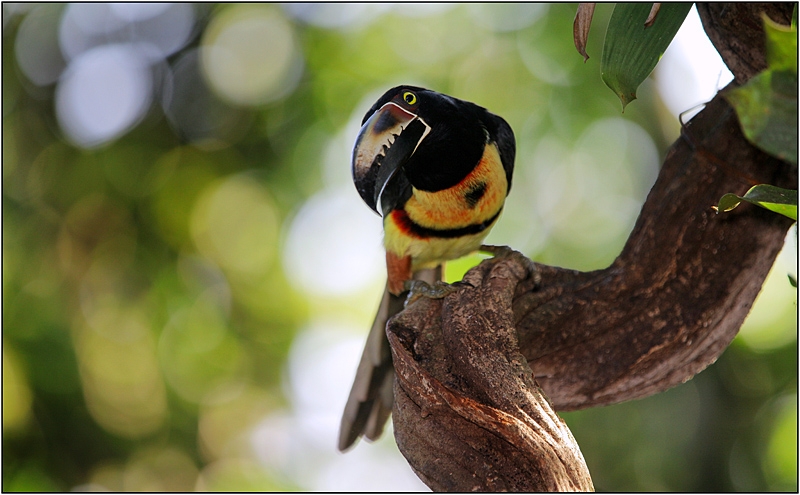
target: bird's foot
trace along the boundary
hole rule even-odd
[[[540,285],[541,279],[541,275],[535,263],[518,251],[514,250],[508,246],[481,245],[479,251],[488,253],[493,255],[494,259],[511,258],[520,263],[527,271],[537,287]]]
[[[409,292],[405,302],[405,307],[422,297],[430,299],[441,299],[463,287],[472,287],[471,284],[461,281],[450,284],[442,281],[437,281],[431,284],[421,280],[409,280],[404,282],[404,289]]]

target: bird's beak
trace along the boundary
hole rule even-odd
[[[359,193],[368,206],[380,214],[381,197],[386,186],[413,154],[431,129],[419,116],[404,109],[392,102],[385,104],[364,123],[357,137],[352,156],[352,172],[354,182]]]

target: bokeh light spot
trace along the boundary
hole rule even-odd
[[[204,34],[202,57],[202,66],[211,85],[223,98],[240,105],[256,105],[266,103],[291,92],[296,84],[296,71],[293,66],[300,61],[292,26],[288,23],[279,10],[271,6],[249,4],[232,6],[214,18]]]
[[[630,232],[647,191],[655,179],[658,162],[658,153],[651,137],[636,123],[616,117],[597,120],[586,129],[572,148],[553,135],[544,136],[531,159],[535,167],[531,174],[536,191],[531,197],[546,232],[552,236],[551,242],[558,242],[581,250],[581,256],[569,255],[562,251],[552,253],[555,257],[544,262],[561,265],[568,261],[557,258],[564,255],[572,259],[580,259],[581,266],[569,266],[578,269],[592,269],[607,266],[618,253],[624,242],[626,233]]]
[[[381,223],[379,218],[361,202],[355,191],[324,190],[308,200],[295,217],[289,230],[284,251],[284,265],[290,280],[308,293],[329,296],[344,296],[358,291],[375,282],[377,277],[385,272],[381,244]]]
[[[209,461],[233,457],[243,457],[253,454],[249,436],[260,418],[267,414],[273,405],[271,398],[267,393],[254,387],[244,386],[231,389],[224,389],[212,392],[204,398],[199,417],[198,428],[198,438],[203,456]]]
[[[75,344],[80,365],[81,379],[88,409],[97,422],[109,432],[128,438],[137,438],[151,433],[161,427],[167,416],[166,392],[155,354],[155,345],[144,316],[138,309],[132,308],[94,318],[94,324],[109,328],[101,328],[97,331],[80,323],[74,328]],[[118,327],[136,326],[123,332],[132,338],[121,341],[107,336],[119,334]]]
[[[352,334],[352,328],[328,321],[319,321],[311,324],[294,339],[288,362],[290,397],[301,422],[304,426],[302,435],[320,449],[336,443],[335,434],[345,402],[358,359],[360,342],[356,343],[348,337],[348,333]],[[351,361],[345,357],[356,358]]]
[[[128,22],[140,21],[152,18],[164,12],[171,7],[171,4],[165,3],[116,3],[108,5],[108,9],[119,18]]]
[[[245,458],[227,458],[209,464],[202,470],[195,487],[195,491],[202,492],[215,492],[219,491],[232,492],[254,492],[277,491],[286,491],[285,485],[280,484],[270,476],[268,472],[252,460]]]
[[[252,118],[245,109],[230,105],[221,99],[206,83],[201,66],[199,49],[194,49],[182,53],[172,65],[170,84],[164,94],[162,104],[166,115],[176,133],[195,145],[204,149],[212,149],[223,148],[232,144],[248,129]]]
[[[4,434],[20,429],[26,425],[29,419],[32,400],[32,394],[20,362],[12,351],[7,343],[3,341],[2,357],[3,361],[2,366],[3,371],[2,382],[2,426]]]
[[[67,137],[79,146],[90,148],[104,143],[122,134],[134,126],[142,118],[149,107],[152,97],[152,79],[147,61],[135,50],[126,45],[105,45],[85,52],[72,62],[66,71],[56,93],[56,109],[59,122]]]
[[[521,2],[523,3],[470,3],[468,8],[474,22],[483,27],[498,32],[514,31],[530,26],[547,13],[549,6],[545,4]]]
[[[358,337],[353,337],[355,328],[351,325],[327,319],[312,322],[301,331],[293,343],[289,358],[286,391],[292,406],[291,411],[273,411],[262,420],[252,432],[251,441],[261,463],[271,472],[275,472],[292,481],[302,490],[335,491],[378,491],[387,486],[400,491],[426,491],[426,488],[413,472],[398,450],[392,438],[390,421],[381,439],[368,445],[363,442],[343,456],[334,450],[341,413],[364,342],[364,332]]]
[[[386,12],[393,7],[388,4],[341,3],[296,2],[283,4],[283,9],[293,17],[305,23],[324,28],[352,28],[363,25],[382,13]]]
[[[175,247],[186,247],[191,244],[190,221],[192,210],[198,196],[218,176],[213,168],[213,161],[205,154],[191,146],[174,148],[160,157],[154,165],[154,173],[162,178],[163,184],[157,193],[151,206],[159,232],[164,240]]]
[[[89,49],[103,45],[123,43],[138,46],[141,50],[151,54],[153,62],[159,61],[174,53],[186,44],[193,33],[195,21],[194,7],[190,4],[180,3],[101,3],[73,3],[67,6],[58,31],[58,36],[61,49],[67,59],[72,60]]]
[[[162,332],[158,347],[159,358],[167,383],[185,400],[198,403],[210,393],[240,387],[247,373],[249,363],[240,343],[236,337],[228,331],[227,319],[210,294],[203,293],[192,305],[176,310]]]
[[[119,491],[134,492],[187,492],[192,490],[195,486],[198,474],[198,470],[193,461],[186,453],[176,448],[165,448],[145,447],[134,453],[122,473],[122,487]],[[108,486],[111,491],[117,491]]]
[[[112,41],[111,35],[118,32],[127,23],[113,13],[109,4],[98,2],[88,2],[86,3],[71,3],[67,5],[59,27],[59,42],[62,52],[67,60],[73,60],[86,51],[103,45],[108,42],[119,42],[124,40],[119,38]]]
[[[777,491],[797,491],[798,485],[798,436],[797,395],[792,395],[784,398],[780,403],[768,443],[766,455],[763,459],[765,473],[773,489]]]
[[[275,253],[278,229],[278,215],[272,199],[265,189],[254,180],[242,175],[236,175],[212,184],[203,192],[198,200],[192,215],[191,228],[193,238],[200,252],[237,276],[247,278],[256,278],[266,272]]]
[[[61,8],[53,5],[41,5],[35,7],[23,20],[19,28],[14,46],[18,63],[23,73],[35,84],[43,86],[55,83],[66,65],[59,48],[57,26],[61,18]]]
[[[131,261],[132,252],[135,247],[135,231],[128,211],[101,194],[97,193],[85,197],[72,206],[63,219],[61,230],[57,243],[60,264],[63,272],[80,280],[87,271],[95,267],[97,279],[103,279],[107,276],[101,272],[107,267],[109,272],[117,273],[127,262]]]
[[[798,329],[796,316],[797,312],[797,289],[791,286],[786,273],[793,273],[796,277],[797,269],[797,257],[796,232],[795,227],[787,233],[784,247],[772,267],[755,301],[736,338],[740,340],[751,349],[760,352],[769,352],[796,341]]]

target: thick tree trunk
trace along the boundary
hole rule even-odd
[[[761,182],[794,189],[797,182],[797,168],[755,149],[742,135],[735,113],[719,94],[685,128],[680,139],[672,145],[622,254],[607,269],[585,273],[538,265],[539,285],[527,274],[525,264],[512,257],[486,261],[464,278],[475,287],[457,291],[441,301],[421,300],[390,321],[388,332],[397,374],[393,418],[398,446],[422,479],[434,490],[587,490],[593,488],[583,458],[567,427],[554,412],[610,404],[651,395],[686,381],[716,360],[737,333],[780,249],[791,220],[747,204],[719,216],[711,208],[727,191],[742,194],[751,186]],[[712,4],[697,6],[707,32],[736,78],[733,84],[741,84],[765,67],[761,10],[777,22],[788,23],[793,4]]]

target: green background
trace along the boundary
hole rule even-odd
[[[582,270],[605,268],[622,248],[669,144],[679,136],[679,123],[662,105],[652,80],[647,79],[623,115],[617,97],[600,81],[599,56],[611,6],[598,5],[585,65],[571,42],[575,5],[305,5],[192,5],[192,37],[153,69],[175,77],[153,79],[151,100],[140,117],[111,139],[83,142],[56,109],[65,77],[41,85],[30,81],[22,58],[26,18],[36,15],[39,39],[55,40],[71,6],[29,5],[15,10],[5,4],[3,24],[3,491],[92,490],[424,490],[398,453],[390,432],[372,446],[363,442],[346,455],[334,450],[338,417],[383,285],[379,220],[360,202],[349,178],[350,148],[365,111],[383,90],[401,83],[421,85],[477,103],[506,118],[515,131],[518,148],[513,188],[501,220],[486,241],[513,246],[538,262]],[[689,382],[656,396],[619,405],[562,414],[578,441],[598,491],[797,491],[797,341],[796,294],[785,275],[796,268],[796,235],[794,230],[743,330],[717,362]],[[479,258],[449,263],[448,278],[455,279]],[[239,60],[214,48],[242,49]]]

